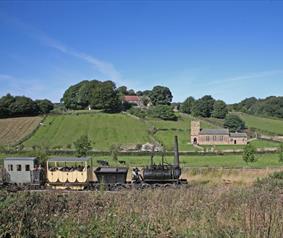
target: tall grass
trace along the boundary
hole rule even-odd
[[[275,237],[282,237],[283,225],[282,187],[271,185],[268,180],[258,185],[250,187],[218,186],[197,185],[179,189],[131,190],[114,193],[100,192],[46,192],[42,193],[36,192],[30,193],[26,192],[11,194],[2,191],[0,203],[1,212],[0,217],[0,234],[21,237],[159,237]]]

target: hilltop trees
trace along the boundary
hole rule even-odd
[[[227,106],[224,101],[220,100],[218,100],[214,102],[213,108],[212,117],[220,119],[224,119],[228,113],[228,109]]]
[[[181,112],[185,113],[190,114],[192,113],[192,109],[194,105],[195,101],[196,100],[192,97],[188,97],[181,105],[180,108]]]
[[[62,100],[66,108],[75,110],[84,109],[90,106],[94,109],[100,109],[109,112],[115,112],[121,110],[121,101],[119,96],[127,89],[121,87],[119,92],[116,88],[116,84],[111,81],[104,81],[104,82],[96,80],[91,81],[83,81],[79,83],[68,88],[65,92]]]
[[[50,111],[54,109],[54,104],[50,101],[46,99],[42,100],[36,100],[35,102],[37,105],[40,113],[42,114],[46,114],[50,112]]]
[[[180,111],[184,113],[191,114],[196,117],[213,117],[221,119],[224,119],[225,117],[228,113],[228,108],[225,102],[221,100],[215,100],[212,96],[208,95],[206,95],[201,98],[197,100],[196,101],[193,97],[189,97],[181,104]]]
[[[192,113],[194,116],[209,117],[211,116],[213,111],[215,100],[212,96],[208,95],[205,96],[197,100],[194,104],[192,109]]]
[[[12,117],[19,116],[31,116],[48,113],[53,109],[53,103],[46,99],[33,101],[33,100],[27,97],[23,96],[15,96],[15,97],[9,94],[6,95],[1,98],[0,99],[0,118]]]
[[[168,87],[160,86],[155,86],[152,90],[151,92],[145,92],[145,96],[148,93],[148,95],[151,101],[154,106],[159,105],[170,105],[173,97],[171,92],[169,88]]]
[[[273,96],[263,99],[257,99],[254,97],[244,99],[244,100],[237,104],[232,105],[234,110],[255,115],[272,117],[276,117],[283,118],[283,97],[278,97]]]

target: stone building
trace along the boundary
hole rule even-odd
[[[228,129],[202,129],[200,126],[200,121],[192,121],[191,124],[191,143],[193,144],[206,145],[215,145],[236,144],[241,144],[239,145],[247,144],[247,134],[245,133],[230,133]]]

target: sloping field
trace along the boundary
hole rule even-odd
[[[193,118],[187,115],[183,114],[182,115],[178,121],[166,121],[155,119],[150,119],[149,118],[148,123],[152,125],[156,128],[158,129],[157,133],[154,135],[155,139],[164,145],[165,145],[166,150],[173,150],[174,145],[173,143],[175,134],[176,135],[178,135],[179,143],[179,149],[182,151],[192,151],[197,150],[191,145],[193,144],[189,144],[190,140],[190,131],[191,121]],[[215,128],[217,127],[212,124],[208,123],[202,120],[201,123],[201,127],[206,128]]]
[[[277,119],[272,119],[268,118],[260,117],[255,116],[241,113],[237,114],[245,121],[247,127],[250,128],[254,128],[260,130],[260,131],[274,134],[279,135],[283,135],[283,120]]]
[[[149,137],[146,124],[139,120],[124,114],[113,114],[95,113],[93,114],[67,115],[53,116],[48,116],[44,122],[44,123],[32,137],[24,143],[25,146],[30,147],[34,145],[46,145],[52,148],[60,146],[61,148],[73,147],[73,142],[81,136],[84,135],[88,135],[92,143],[93,148],[108,150],[112,144],[141,144],[149,142]]]
[[[15,144],[23,139],[35,130],[38,126],[42,119],[41,117],[22,117],[20,118],[19,118],[0,119],[0,144],[3,145],[11,145]]]

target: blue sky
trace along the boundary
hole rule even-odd
[[[86,79],[113,80],[118,86],[125,85],[136,90],[150,89],[156,84],[170,87],[175,101],[182,101],[189,96],[199,97],[209,94],[228,103],[236,102],[250,96],[263,97],[274,95],[282,95],[283,79],[283,1],[155,1],[52,1],[46,2],[0,1],[0,96],[10,93],[17,95],[24,95],[34,98],[48,98],[54,101],[59,101],[65,91],[70,85]]]

